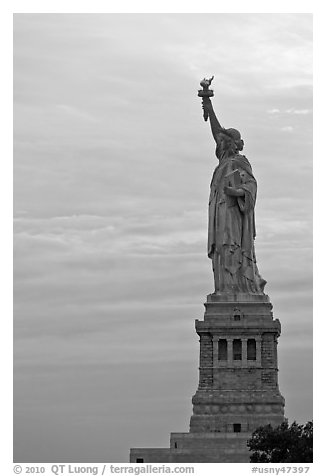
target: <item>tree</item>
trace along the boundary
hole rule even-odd
[[[309,421],[303,425],[299,425],[294,421],[290,427],[286,419],[282,424],[275,428],[270,425],[261,427],[254,431],[250,440],[248,440],[247,445],[252,453],[250,457],[250,462],[272,463],[276,462],[285,463],[306,463],[313,462],[313,422]]]

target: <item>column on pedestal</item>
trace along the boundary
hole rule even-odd
[[[256,361],[258,366],[261,366],[261,336],[257,336],[256,339]]]
[[[245,365],[247,361],[247,338],[241,338],[242,346],[242,361],[243,365]]]
[[[211,389],[213,385],[213,341],[211,333],[200,333],[200,364],[199,389]]]
[[[228,366],[231,367],[233,363],[233,339],[229,338],[227,338],[227,354]]]

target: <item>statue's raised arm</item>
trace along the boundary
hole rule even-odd
[[[204,118],[205,122],[209,118],[212,133],[217,146],[216,149],[216,154],[220,160],[224,155],[228,156],[243,150],[244,143],[239,132],[235,129],[232,128],[228,129],[223,128],[218,120],[214,111],[210,97],[214,96],[214,90],[208,89],[214,77],[214,76],[208,79],[204,78],[200,83],[203,89],[198,91],[198,96],[202,98],[202,105],[204,113]]]

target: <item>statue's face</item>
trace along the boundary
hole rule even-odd
[[[241,138],[240,132],[234,129],[227,129],[227,134],[223,134],[223,140],[222,145],[224,150],[226,150],[230,153],[228,154],[237,153],[238,151],[242,151],[244,146],[244,142]]]
[[[237,140],[236,143],[238,151],[242,151],[244,146],[244,142],[241,138],[240,140]]]
[[[224,137],[222,142],[222,146],[223,150],[227,151],[229,155],[235,154],[237,151],[237,147],[235,141],[230,138],[231,137],[225,136]]]

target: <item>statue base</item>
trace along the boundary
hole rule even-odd
[[[277,341],[281,331],[280,321],[273,318],[272,307],[268,296],[264,294],[232,294],[214,293],[207,296],[204,319],[195,321],[196,331],[200,338],[199,373],[199,386],[192,399],[193,411],[190,421],[190,431],[186,433],[171,433],[170,448],[161,449],[135,448],[130,451],[130,462],[191,462],[195,463],[208,462],[249,462],[250,455],[247,446],[247,441],[256,428],[269,424],[276,427],[284,421],[284,400],[278,388]]]

